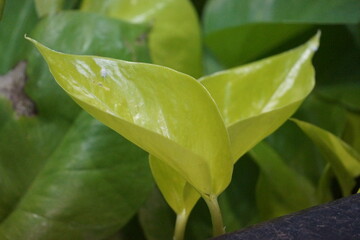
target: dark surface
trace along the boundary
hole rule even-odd
[[[276,239],[283,240],[360,240],[360,194],[356,194],[327,204],[321,205],[288,215],[241,230],[236,232],[223,235],[212,239],[215,240],[272,240]]]

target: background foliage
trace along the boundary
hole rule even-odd
[[[98,55],[126,60],[155,63],[172,67],[197,77],[243,64],[287,50],[302,43],[320,29],[322,34],[320,46],[314,60],[317,83],[316,88],[293,117],[301,120],[288,121],[277,131],[239,160],[235,166],[233,178],[229,187],[219,198],[228,232],[268,219],[355,193],[359,187],[360,117],[360,3],[356,0],[277,1],[223,0],[195,1],[177,0],[154,1],[125,12],[120,9],[131,9],[130,1],[121,0],[89,1],[66,0],[53,2],[37,0],[0,0],[0,53],[0,220],[0,239],[71,239],[171,239],[175,217],[155,187],[150,173],[147,154],[83,112],[55,83],[40,55],[23,38],[25,33],[54,49],[68,53]],[[187,239],[204,239],[212,235],[207,207],[200,200],[191,216],[187,231]]]

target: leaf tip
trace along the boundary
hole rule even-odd
[[[321,30],[318,30],[316,34],[309,40],[308,45],[309,43],[309,48],[314,52],[316,52],[318,50],[319,46],[320,39],[321,35]]]
[[[37,43],[37,41],[33,39],[30,37],[29,38],[26,32],[24,35],[24,37],[25,39],[35,44]]]

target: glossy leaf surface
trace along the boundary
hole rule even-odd
[[[96,240],[110,235],[127,222],[144,201],[153,185],[148,168],[147,155],[84,113],[78,118],[79,109],[59,87],[53,81],[46,64],[39,53],[34,49],[29,58],[28,75],[29,79],[28,94],[35,101],[38,112],[34,118],[16,118],[14,113],[1,105],[0,113],[0,208],[1,232],[13,239],[63,239],[67,236],[71,239],[83,239],[87,235],[93,235]],[[145,46],[137,44],[131,51],[123,46],[145,32],[147,26],[137,26],[93,14],[65,12],[43,20],[36,28],[32,35],[58,49],[67,50],[79,53],[96,53],[113,57],[131,59],[147,54]],[[95,32],[88,26],[89,22],[94,26],[101,26],[102,32]],[[126,205],[126,197],[132,195],[134,199],[129,200],[130,206]],[[16,207],[21,205],[34,212],[32,213]],[[44,176],[42,170],[45,166],[50,172]],[[53,217],[53,219],[45,219],[35,214]],[[94,224],[95,220],[101,222],[101,226]],[[106,45],[102,44],[102,40],[110,42]],[[106,181],[114,182],[114,187]],[[36,185],[33,191],[28,188]],[[19,231],[18,225],[24,230]],[[117,51],[111,50],[116,47]],[[72,124],[76,120],[76,125]]]
[[[285,162],[281,158],[269,145],[264,142],[261,142],[252,149],[250,153],[254,160],[260,166],[260,175],[257,186],[257,195],[256,199],[260,213],[264,219],[269,219],[310,207],[318,203],[317,202],[314,186],[306,178],[287,166]]]
[[[25,39],[23,38],[24,34],[30,32],[36,23],[37,22],[37,18],[34,4],[34,0],[10,0],[5,3],[2,17],[0,23],[0,50],[1,54],[0,59],[0,75],[4,74],[12,68],[21,60],[25,59],[28,44],[27,44]]]
[[[91,114],[121,134],[153,155],[164,161],[177,171],[202,194],[220,194],[230,182],[232,169],[227,132],[216,106],[206,90],[194,79],[189,76],[161,66],[141,63],[135,63],[99,57],[70,55],[56,52],[49,49],[35,41],[31,40],[37,47],[48,63],[51,71],[57,81],[74,100]]]
[[[169,67],[196,77],[202,76],[200,31],[196,13],[191,3],[187,0],[152,0],[144,1],[112,0],[100,1],[94,0],[84,0],[81,9],[85,11],[91,11],[100,12],[109,16],[125,20],[136,23],[149,23],[153,25],[149,35],[149,42],[153,63]]]
[[[325,158],[330,164],[340,184],[343,195],[346,196],[350,195],[355,185],[355,178],[360,175],[360,155],[353,149],[339,138],[335,136],[331,133],[313,125],[302,121],[293,119],[293,120],[304,132],[319,149]]]
[[[234,162],[241,156],[264,138],[273,132],[291,116],[296,110],[304,99],[310,92],[314,85],[314,70],[311,64],[311,59],[318,46],[319,34],[305,44],[297,48],[279,55],[243,66],[210,75],[200,79],[201,82],[207,89],[216,102],[222,115],[230,137],[232,154],[232,158]]]
[[[265,3],[261,0],[213,0],[208,2],[204,15],[204,23],[205,41],[209,47],[222,62],[229,66],[234,66],[248,61],[257,58],[275,48],[312,28],[314,24],[347,24],[359,22],[360,4],[357,0],[333,0],[329,1],[325,0],[315,1],[310,0],[300,1],[292,1],[280,0],[270,1]],[[236,51],[233,50],[236,45]]]
[[[151,176],[145,163],[148,155],[91,117],[86,113],[82,113],[68,131],[60,144],[48,160],[16,207],[0,225],[0,236],[4,239],[24,239],[24,235],[28,239],[95,239],[101,239],[115,232],[127,222],[143,201],[143,197],[139,197],[139,190],[148,192],[151,188]],[[130,188],[122,186],[132,186]]]
[[[178,172],[173,169],[167,164],[153,156],[150,155],[149,159],[150,161],[150,165],[154,178],[166,201],[171,207],[175,213],[180,214],[184,211],[186,212],[186,215],[189,215],[191,211],[200,197],[200,195]]]
[[[142,43],[138,43],[136,39],[147,31],[148,27],[145,25],[136,25],[117,20],[91,13],[75,12],[68,11],[57,14],[49,18],[43,19],[37,26],[32,33],[32,35],[51,47],[61,51],[70,51],[79,54],[97,54],[109,57],[135,61],[150,61],[146,42]],[[30,65],[29,73],[31,77],[26,87],[30,96],[37,104],[37,110],[47,118],[56,119],[59,115],[71,120],[79,109],[72,99],[59,88],[55,81],[50,80],[52,77],[45,62],[37,50],[33,48],[29,57]],[[57,99],[49,102],[49,99]],[[94,28],[99,30],[94,32]],[[54,113],[53,109],[58,109]],[[107,44],[102,43],[107,42]]]

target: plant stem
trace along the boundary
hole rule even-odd
[[[181,213],[177,214],[175,226],[175,230],[173,240],[183,240],[184,238],[184,236],[185,230],[189,215],[185,209],[183,209],[183,211]]]
[[[205,201],[209,209],[211,216],[212,223],[213,227],[213,235],[214,237],[217,236],[224,234],[225,232],[220,208],[219,207],[217,199],[217,196],[213,195],[204,195],[203,198]]]

